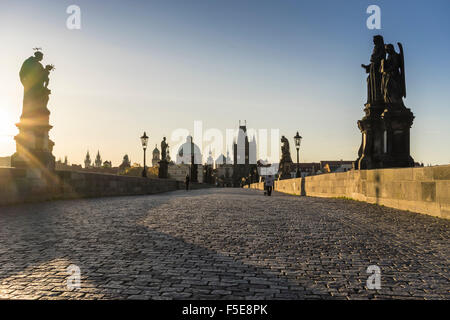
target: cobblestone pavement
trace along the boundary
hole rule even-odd
[[[0,208],[0,298],[51,299],[370,299],[450,299],[449,251],[450,221],[427,216],[349,200],[300,197],[278,194],[271,197],[264,197],[261,191],[242,189],[204,189],[206,190],[179,191],[157,195],[60,201]],[[378,265],[381,269],[381,290],[371,290],[366,287],[368,265]],[[81,288],[70,290],[67,286],[68,276],[67,267],[72,264],[79,266],[81,273]]]

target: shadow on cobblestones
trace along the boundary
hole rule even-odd
[[[259,268],[234,260],[232,255],[223,255],[136,223],[135,219],[140,217],[150,210],[170,201],[171,197],[161,197],[154,203],[148,202],[140,197],[81,200],[29,205],[2,209],[0,231],[2,248],[0,252],[0,298],[94,298],[203,299],[224,299],[265,298],[269,292],[292,289],[289,293],[290,298],[301,298],[304,294],[304,288],[291,288],[293,284],[277,275],[270,269]],[[82,289],[70,291],[66,285],[67,274],[66,269],[71,263],[80,267],[82,278]],[[177,198],[192,198],[192,194],[176,194]],[[114,201],[113,208],[106,204]]]

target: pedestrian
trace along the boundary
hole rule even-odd
[[[264,192],[264,196],[268,195],[267,194],[267,182],[266,184],[267,180],[267,177],[262,178],[264,179],[263,184]]]
[[[270,175],[266,177],[265,182],[267,194],[268,196],[272,196],[271,195],[273,189],[274,181],[274,177],[273,179],[272,175]]]
[[[186,187],[186,191],[190,190],[189,189],[190,178],[189,175],[186,175],[185,182]]]

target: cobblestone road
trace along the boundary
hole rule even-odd
[[[266,198],[260,191],[244,189],[206,189],[186,192],[178,191],[159,195],[60,201],[0,208],[0,298],[51,299],[335,299],[359,299],[384,298],[417,299],[450,299],[449,249],[450,221],[348,200],[298,197],[279,194]],[[366,286],[368,265],[378,265],[381,269],[381,290],[368,290]],[[72,264],[77,265],[81,272],[81,288],[69,290],[67,267]]]

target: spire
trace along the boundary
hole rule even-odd
[[[102,161],[99,151],[99,149],[95,160],[95,166],[97,167],[101,167],[102,165]]]
[[[85,166],[85,168],[89,168],[91,165],[91,160],[89,152],[89,149],[86,154],[84,162]]]

